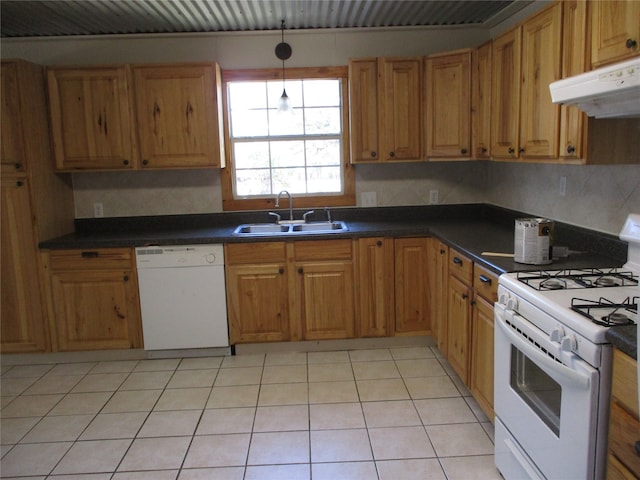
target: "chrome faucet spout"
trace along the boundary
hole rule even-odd
[[[281,190],[277,195],[274,207],[278,208],[280,207],[279,203],[281,195],[285,193],[288,197],[289,203],[289,221],[293,221],[293,199],[291,194],[286,190]]]

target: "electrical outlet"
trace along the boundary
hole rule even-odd
[[[361,203],[362,207],[376,207],[377,205],[377,194],[374,190],[374,192],[361,192]]]
[[[559,180],[559,195],[564,197],[565,195],[566,197],[566,183],[567,179],[566,176],[561,176]]]
[[[439,190],[435,189],[429,191],[429,202],[431,205],[436,204],[438,204],[439,200]]]
[[[96,218],[100,218],[104,216],[103,204],[101,203],[94,203],[93,205],[94,213],[94,217]]]

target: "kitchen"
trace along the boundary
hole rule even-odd
[[[425,205],[430,203],[432,190],[439,191],[437,204],[487,203],[546,217],[617,236],[628,214],[640,203],[638,165],[590,166],[518,164],[505,162],[447,162],[441,163],[378,165],[360,165],[356,167],[356,196],[359,202],[363,192],[375,192],[377,206]],[[3,58],[19,57],[43,64],[92,64],[98,56],[102,63],[137,63],[217,60],[223,68],[275,67],[272,49],[278,38],[277,34],[196,35],[121,39],[99,38],[83,40],[67,39],[47,40],[46,50],[39,39],[9,40],[3,42]],[[94,217],[94,203],[102,203],[105,217],[209,213],[222,211],[219,174],[215,171],[178,171],[174,172],[73,173],[75,218]],[[373,32],[287,32],[287,38],[294,47],[294,55],[286,66],[344,65],[352,57],[403,55],[422,55],[477,45],[533,13],[540,5],[535,4],[507,22],[491,29],[459,27],[400,30],[381,30]],[[559,192],[560,182],[565,182],[565,196]]]

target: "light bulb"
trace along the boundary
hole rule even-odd
[[[287,113],[291,114],[293,113],[293,109],[289,98],[286,92],[286,89],[283,89],[283,91],[278,103],[278,113]]]

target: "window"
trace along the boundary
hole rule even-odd
[[[287,72],[286,89],[294,110],[293,114],[276,112],[283,85],[279,70],[224,71],[226,135],[228,140],[227,166],[222,173],[224,210],[272,208],[275,196],[283,189],[295,196],[294,207],[349,205],[355,204],[353,170],[348,161],[348,125],[346,68],[327,69],[292,69]]]

